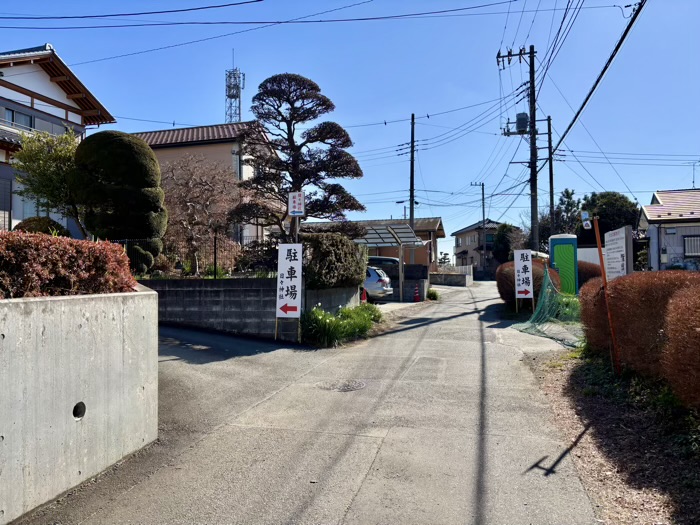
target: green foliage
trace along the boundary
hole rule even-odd
[[[22,189],[15,192],[25,198],[38,201],[41,207],[50,209],[75,220],[84,236],[87,236],[83,218],[84,209],[77,199],[75,190],[71,183],[76,168],[74,158],[78,143],[77,136],[71,129],[64,134],[56,136],[45,132],[37,132],[31,135],[22,134],[22,148],[13,154],[17,180],[22,184]]]
[[[430,288],[427,292],[426,297],[428,298],[426,299],[437,301],[439,298],[439,293],[434,289]]]
[[[382,321],[383,317],[380,309],[376,305],[368,303],[363,303],[355,308],[359,311],[363,311],[370,315],[371,318],[374,323],[378,323]]]
[[[301,318],[302,339],[305,343],[324,348],[335,347],[349,340],[367,336],[374,323],[381,321],[381,314],[376,307],[370,309],[371,305],[362,305],[357,307],[347,308],[341,308],[336,315],[323,310],[318,306],[304,313]]]
[[[112,240],[133,239],[149,239],[131,248],[128,256],[137,258],[135,265],[151,268],[154,258],[162,249],[162,240],[167,224],[167,213],[164,206],[164,193],[160,186],[160,170],[157,158],[145,142],[132,135],[115,131],[103,131],[90,136],[80,143],[75,154],[76,170],[70,174],[72,182],[71,186],[76,188],[77,199],[86,206],[85,221],[87,228],[99,238]],[[144,256],[145,251],[152,257]]]
[[[277,247],[280,242],[276,239],[268,239],[260,241],[254,241],[244,246],[242,251],[236,263],[236,270],[243,272],[253,270],[257,272],[274,272],[277,268]]]
[[[617,192],[608,191],[599,193],[594,192],[590,195],[584,196],[581,209],[589,212],[591,216],[599,216],[599,225],[601,238],[608,232],[615,230],[627,225],[632,226],[633,229],[637,227],[639,212],[637,205],[624,195]],[[585,230],[579,222],[576,233],[579,239],[579,245],[595,245],[596,241],[594,230]]]
[[[506,223],[504,223],[499,225],[499,226],[494,237],[493,247],[492,252],[495,259],[501,264],[508,261],[512,250],[511,245],[511,233],[516,230],[515,226]]]
[[[60,224],[49,217],[44,216],[42,217],[32,217],[25,219],[15,226],[14,231],[22,231],[30,233],[41,233],[54,236],[67,237],[71,237],[70,232]]]
[[[306,286],[310,289],[323,289],[360,286],[364,282],[366,274],[366,256],[352,240],[337,234],[323,234],[304,234],[303,239],[306,255],[306,263],[304,271],[306,282]]]
[[[358,162],[346,149],[353,145],[347,132],[337,123],[325,121],[314,124],[316,120],[335,109],[333,102],[321,92],[320,87],[313,81],[300,75],[286,73],[272,76],[261,83],[250,110],[257,119],[257,125],[250,126],[245,142],[246,163],[253,167],[256,175],[240,184],[251,196],[232,210],[231,219],[237,223],[255,223],[265,226],[276,226],[283,242],[289,242],[294,235],[285,228],[288,192],[306,191],[306,216],[343,222],[346,211],[364,211],[365,207],[341,185],[331,181],[335,179],[360,179],[363,174]],[[306,128],[302,133],[296,133],[300,128]]]
[[[24,232],[0,232],[0,298],[7,298],[112,293],[132,291],[136,284],[129,270],[129,261],[120,245],[104,242],[98,243]]]

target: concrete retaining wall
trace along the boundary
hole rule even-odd
[[[428,279],[410,280],[406,279],[404,282],[404,289],[403,302],[414,302],[415,290],[416,284],[418,286],[420,301],[425,301],[426,299],[427,291],[429,287],[429,283]],[[393,294],[390,300],[400,302],[400,289],[398,279],[394,282],[392,279]]]
[[[472,277],[464,274],[431,273],[430,274],[430,284],[450,286],[466,287],[473,283]]]
[[[275,333],[276,279],[241,278],[243,279],[200,279],[154,280],[147,281],[149,287],[159,293],[159,322],[210,329],[238,334],[269,338],[273,338]],[[309,308],[321,302],[325,310],[335,311],[339,305],[359,305],[358,289],[315,290],[306,291],[306,304]],[[287,341],[298,341],[297,320],[280,320],[278,326],[278,338]]]
[[[0,524],[7,523],[97,474],[157,438],[158,372],[157,295],[143,286],[133,293],[0,300]]]

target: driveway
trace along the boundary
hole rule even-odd
[[[561,439],[550,421],[550,412],[529,368],[522,362],[523,349],[547,351],[556,344],[512,330],[496,316],[498,300],[495,283],[481,283],[470,288],[445,291],[440,302],[406,307],[397,325],[383,335],[339,349],[317,351],[186,330],[162,327],[160,347],[160,441],[55,504],[21,520],[21,524],[239,524],[586,524],[595,523],[592,508]]]

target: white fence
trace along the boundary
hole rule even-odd
[[[473,276],[473,266],[457,266],[447,265],[445,266],[439,266],[437,270],[437,273],[462,274],[462,275]]]

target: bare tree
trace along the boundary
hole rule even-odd
[[[242,202],[242,195],[234,170],[219,163],[210,162],[201,156],[187,155],[176,161],[165,165],[162,171],[162,183],[165,193],[165,200],[169,215],[165,243],[177,241],[184,242],[187,248],[188,256],[193,265],[193,272],[199,274],[200,253],[203,244],[210,241],[212,234],[224,236],[231,228],[230,212]]]

